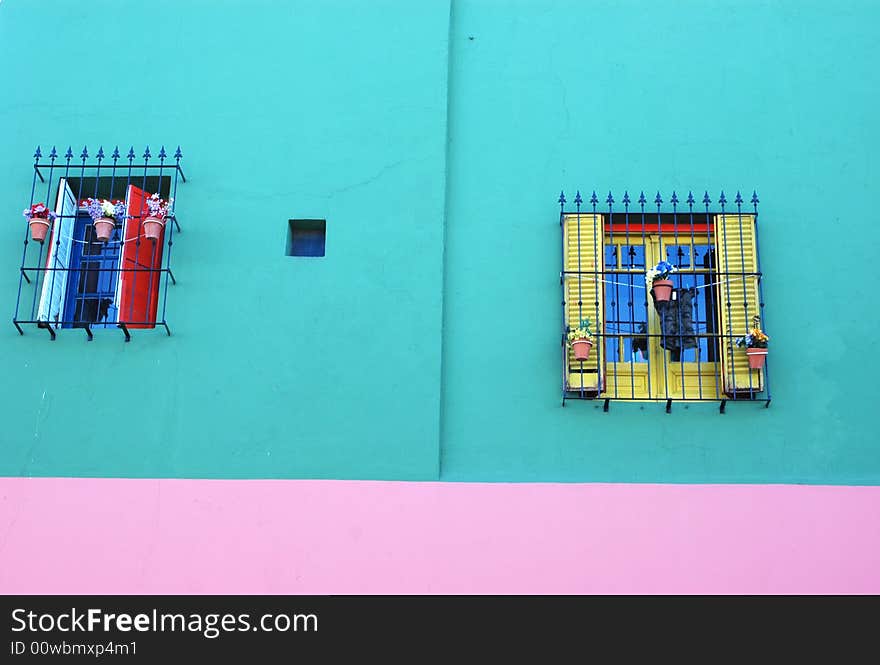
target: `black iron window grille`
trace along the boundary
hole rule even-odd
[[[117,146],[108,158],[100,147],[92,161],[86,146],[76,160],[70,146],[62,157],[53,146],[46,162],[38,146],[34,154],[31,207],[44,201],[51,215],[35,225],[33,216],[26,222],[18,291],[13,323],[20,334],[24,335],[24,326],[32,324],[47,331],[52,341],[60,328],[82,328],[91,342],[95,328],[112,328],[121,330],[127,343],[131,338],[131,329],[163,327],[170,337],[171,331],[166,316],[168,284],[177,284],[170,266],[174,234],[181,231],[177,214],[177,182],[187,182],[181,166],[180,148],[169,158],[163,145],[155,159],[147,146],[138,162],[133,147],[122,158]],[[123,208],[108,239],[99,238],[98,220],[90,217],[85,205],[87,199],[117,201]],[[160,199],[169,205],[157,214],[151,206]],[[31,227],[42,229],[43,239]]]
[[[560,277],[563,293],[562,350],[562,405],[569,399],[602,400],[605,412],[614,400],[662,402],[669,413],[674,402],[715,401],[723,414],[729,401],[771,404],[768,355],[743,346],[743,339],[754,327],[765,328],[764,303],[758,244],[758,198],[756,192],[747,204],[738,192],[731,206],[722,191],[716,203],[705,193],[701,208],[690,192],[683,206],[674,191],[665,210],[659,191],[651,207],[643,192],[635,203],[625,192],[618,207],[610,191],[602,206],[594,191],[588,203],[577,192],[573,209],[567,209],[564,191],[558,199],[563,242],[563,264]],[[579,353],[570,341],[586,323],[592,327],[592,346],[581,344]],[[668,282],[653,282],[646,273],[662,261],[669,263]]]

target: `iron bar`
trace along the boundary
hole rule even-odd
[[[692,194],[689,190],[687,201],[690,226],[691,264],[691,269],[694,275],[694,287],[696,287],[698,274],[697,269],[696,244],[695,240],[693,210],[694,199]],[[699,399],[703,399],[702,380],[702,365],[701,367],[702,347],[698,338],[695,352],[696,354]],[[699,304],[700,300],[697,296],[694,301],[695,305],[695,332],[699,327],[700,316],[699,309]],[[707,329],[708,327],[708,307],[707,309]]]
[[[630,245],[629,220],[629,208],[630,200],[627,189],[625,191],[623,200],[625,211],[625,238],[627,253],[630,258],[630,262],[627,270],[631,272],[632,266],[632,257]],[[628,304],[630,323],[630,335],[634,332],[635,328],[634,311],[635,289],[633,283],[633,276],[630,272],[628,276],[629,295],[628,293]],[[635,363],[632,339],[631,337],[630,346],[630,353],[629,362],[631,378],[631,398],[635,398]],[[612,219],[609,219],[609,223],[613,225]]]
[[[660,260],[663,260],[662,253],[662,233],[661,210],[662,199],[659,190],[654,200],[657,210],[658,238],[657,247],[661,249],[661,253]],[[661,354],[663,359],[664,389],[665,397],[668,401],[669,397],[668,372],[667,357],[665,350]],[[663,332],[662,320],[659,320],[661,332]],[[659,313],[659,310],[656,306],[655,300],[655,312]]]
[[[755,219],[755,227],[754,231],[755,243],[756,270],[758,271],[757,285],[758,289],[760,318],[762,330],[766,329],[766,323],[764,317],[763,276],[761,272],[760,263],[760,253],[758,227],[758,207],[759,199],[756,190],[753,190],[753,194],[751,200],[753,206]],[[764,390],[767,396],[767,402],[766,406],[769,407],[771,395],[770,389],[769,366],[769,357],[765,356],[764,373]]]
[[[613,217],[613,207],[614,199],[610,190],[609,191],[606,201],[608,205],[608,217],[610,228],[609,240],[613,249],[616,263],[615,271],[620,263],[620,257],[617,251],[614,243],[613,228],[610,224]],[[612,320],[618,321],[617,306],[619,299],[619,285],[615,279],[614,288],[614,294],[611,303],[611,308]],[[615,336],[612,348],[617,347],[617,357],[622,357],[622,351],[621,347],[622,341],[621,337]],[[614,397],[618,399],[618,374],[616,370],[616,359],[613,373],[614,381]],[[607,325],[607,315],[602,325]],[[596,327],[599,327],[597,319]],[[606,355],[606,363],[609,361]],[[598,289],[597,291],[597,301],[598,299]],[[603,287],[604,291],[608,290]]]
[[[742,199],[739,189],[736,194],[735,201],[737,208],[737,214],[740,239],[741,267],[745,271],[745,252],[743,232],[742,209],[741,211]],[[749,318],[748,314],[749,306],[748,294],[749,290],[747,280],[743,280],[742,284],[743,290],[744,321],[747,332],[749,329]],[[753,394],[752,373],[750,368],[747,373],[749,381],[749,391],[750,399]]]
[[[724,252],[725,270],[729,270],[729,254],[727,241],[726,204],[726,198],[722,189],[719,199],[721,207],[721,225],[724,243]],[[728,345],[729,357],[729,368],[731,375],[732,390],[731,391],[733,400],[737,400],[737,387],[733,348],[733,342],[732,338]],[[732,312],[731,295],[729,282],[725,282],[726,301],[728,328],[732,328],[733,321]]]
[[[646,226],[645,205],[647,201],[643,191],[642,190],[638,201],[640,206],[642,246],[644,247],[644,255],[645,271],[648,267],[648,256],[649,256],[645,230]],[[650,287],[646,285],[644,302],[643,304],[646,335],[650,330],[650,317],[649,302],[651,299],[650,292]],[[647,388],[649,399],[652,395],[653,387],[653,377],[651,369],[651,357],[650,348],[648,348],[645,353],[647,364]]]
[[[682,314],[681,299],[682,293],[685,289],[682,273],[682,254],[678,230],[678,212],[677,210],[678,198],[674,189],[670,200],[673,207],[673,232],[675,252],[677,257],[678,279],[678,296],[679,302],[675,308],[678,338],[678,353],[679,357],[681,389],[682,397],[686,398],[684,359],[685,352],[684,345],[684,335],[682,329]],[[669,257],[663,257],[661,253],[661,258],[665,260]],[[664,242],[661,236],[661,244]],[[690,254],[693,255],[693,247]],[[691,262],[694,258],[690,256]]]
[[[597,241],[600,236],[598,227],[597,208],[598,199],[594,189],[591,198],[593,225],[594,266],[599,266],[600,249]],[[596,359],[597,364],[596,393],[597,397],[604,389],[605,374],[603,371],[603,359],[605,343],[597,344]],[[594,304],[595,314],[594,323],[596,330],[600,329],[599,323],[600,319],[600,297],[598,276],[594,276],[594,295],[595,299]],[[577,250],[580,254],[580,243]],[[602,237],[604,237],[604,227],[603,229]],[[604,247],[602,250],[604,256]],[[583,366],[583,360],[580,365]]]
[[[562,241],[561,246],[563,272],[560,273],[560,282],[562,289],[562,368],[563,372],[562,383],[562,406],[565,406],[566,393],[569,374],[568,370],[566,338],[567,322],[566,313],[567,285],[565,281],[564,275],[567,259],[567,253],[566,230],[564,219],[564,208],[566,201],[563,189],[558,199],[560,208],[559,223]]]

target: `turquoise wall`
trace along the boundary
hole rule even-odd
[[[437,477],[448,19],[447,2],[153,2],[32,2],[8,0],[0,5],[0,163],[0,267],[0,295],[10,321],[14,309],[24,227],[21,210],[29,200],[33,146],[90,148],[182,146],[188,183],[178,189],[178,210],[183,231],[174,244],[173,267],[179,284],[168,295],[167,316],[174,334],[135,331],[132,343],[124,344],[118,331],[100,331],[89,344],[81,331],[62,331],[55,343],[35,328],[20,339],[11,322],[1,327],[3,413],[1,475],[245,477],[382,477],[433,478]],[[322,260],[285,257],[288,218],[327,218],[327,255]],[[34,32],[44,37],[34,49]]]
[[[449,205],[446,236],[442,475],[449,479],[601,481],[879,483],[880,443],[873,421],[878,361],[871,345],[877,330],[875,263],[879,226],[871,213],[878,195],[878,42],[875,29],[880,9],[871,2],[620,2],[455,2],[450,93]],[[594,402],[560,404],[560,235],[556,202],[560,188],[573,195],[576,188],[589,192],[662,191],[667,201],[672,192],[760,192],[760,230],[767,332],[772,336],[772,407],[735,403],[722,418],[716,404],[676,407],[669,416],[660,405],[615,404],[607,415]],[[517,351],[508,354],[492,344],[498,329],[511,336]]]
[[[42,331],[0,327],[4,428],[0,475],[375,478],[474,480],[879,483],[880,456],[870,419],[878,361],[871,345],[876,327],[873,263],[879,232],[870,212],[877,190],[878,43],[872,29],[880,11],[870,2],[495,2],[241,2],[67,3],[5,0],[0,12],[0,112],[0,214],[9,221],[0,231],[0,300],[13,314],[33,146],[182,145],[188,178],[177,199],[183,232],[174,248],[175,286],[167,301],[174,336],[141,331],[126,345],[117,332],[102,332],[89,344],[79,331],[64,331],[53,344]],[[560,407],[558,191],[616,192],[759,191],[767,330],[772,337],[773,405],[735,404],[721,417],[715,404],[676,406],[668,416],[660,405],[615,404],[607,415],[591,401]],[[327,218],[327,257],[305,261],[284,257],[287,218]],[[97,54],[93,34],[136,35]],[[151,19],[160,31],[145,49],[138,36]],[[31,48],[35,25],[56,48]],[[499,330],[513,339],[513,353],[494,347]],[[259,200],[272,205],[266,214],[252,208]]]

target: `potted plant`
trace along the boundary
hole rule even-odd
[[[166,223],[166,217],[173,202],[173,198],[166,201],[160,198],[158,194],[153,194],[146,200],[146,204],[149,210],[149,214],[144,220],[143,225],[145,237],[154,241],[158,240]]]
[[[97,240],[105,242],[109,240],[114,228],[117,223],[122,224],[126,216],[126,208],[124,202],[117,200],[111,202],[105,199],[98,199],[88,198],[82,202],[82,206],[85,207],[89,215],[93,219],[95,230],[95,235]]]
[[[581,361],[587,360],[593,343],[593,335],[590,328],[591,324],[590,319],[586,318],[581,321],[578,327],[568,332],[568,340],[569,344],[573,350],[575,359]]]
[[[759,369],[763,368],[768,351],[769,336],[761,330],[758,316],[753,318],[753,326],[747,334],[735,340],[737,345],[746,347],[750,369]]]
[[[43,243],[45,239],[52,222],[57,218],[56,213],[48,209],[45,203],[41,202],[32,205],[30,208],[23,211],[23,215],[28,219],[32,240]]]
[[[654,297],[657,302],[665,302],[670,300],[674,283],[669,279],[669,275],[676,270],[675,266],[666,261],[661,261],[654,267],[649,269],[646,273],[646,281],[648,288],[652,290]]]

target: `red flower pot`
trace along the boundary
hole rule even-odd
[[[673,282],[668,279],[663,279],[661,280],[655,280],[653,283],[652,288],[656,302],[662,302],[670,301],[673,287]]]
[[[767,348],[747,348],[746,352],[748,356],[749,366],[752,369],[759,369],[763,368],[768,350]]]
[[[97,240],[105,242],[109,240],[115,226],[115,221],[111,218],[103,217],[94,221],[95,233]]]
[[[574,354],[575,359],[581,361],[587,360],[592,346],[592,341],[585,339],[579,339],[571,342],[571,344]]]
[[[47,218],[31,217],[29,223],[32,240],[38,242],[43,243],[50,227],[50,223]]]
[[[165,221],[166,220],[154,217],[147,217],[143,223],[144,234],[146,238],[155,241],[159,239],[165,225]]]

